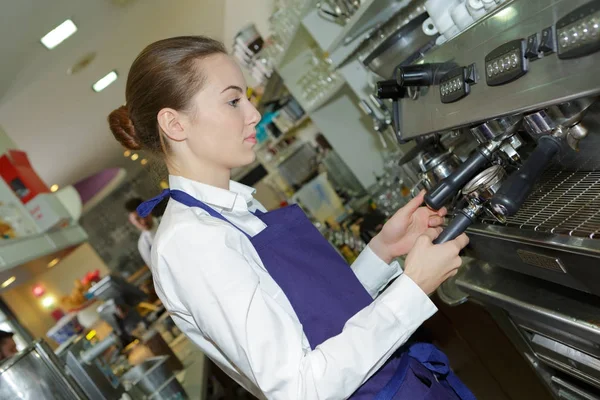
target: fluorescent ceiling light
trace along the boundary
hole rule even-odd
[[[72,20],[68,19],[41,38],[42,44],[48,49],[53,49],[77,31],[77,27]]]
[[[9,286],[16,281],[16,277],[14,276],[11,277],[5,281],[0,285],[1,288],[5,288]]]
[[[95,92],[99,92],[103,90],[115,81],[117,80],[118,76],[117,71],[113,70],[106,75],[95,83],[94,83],[92,87]]]

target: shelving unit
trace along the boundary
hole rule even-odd
[[[0,271],[7,270],[43,256],[77,245],[87,240],[87,233],[78,225],[72,225],[58,230],[23,238],[0,241]]]
[[[375,176],[382,174],[384,165],[383,159],[384,153],[378,134],[373,128],[372,119],[364,114],[358,106],[359,101],[367,98],[374,91],[369,85],[370,74],[357,57],[356,51],[372,32],[410,4],[411,0],[363,0],[362,5],[354,15],[343,25],[320,16],[316,6],[316,1],[309,1],[304,14],[295,28],[293,37],[276,61],[276,70],[283,80],[290,94],[294,96],[317,127],[331,143],[343,160],[354,173],[365,188],[377,182]],[[307,101],[304,96],[307,90],[303,85],[303,77],[311,66],[312,48],[317,48],[332,61],[331,68],[336,69],[337,79],[323,94],[313,101]],[[285,133],[275,144],[285,138]],[[374,108],[375,113],[380,114],[379,110]],[[274,143],[273,139],[268,143]]]

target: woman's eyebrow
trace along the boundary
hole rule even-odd
[[[241,93],[245,92],[243,91],[245,90],[240,87],[235,85],[230,85],[221,92],[222,93],[226,92],[228,90],[235,90],[240,92]]]

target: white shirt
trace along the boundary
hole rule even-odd
[[[376,300],[349,320],[341,333],[311,350],[301,324],[283,292],[266,270],[253,246],[246,236],[226,222],[210,216],[200,208],[186,206],[170,199],[154,241],[151,264],[157,293],[179,328],[231,377],[260,399],[345,399],[366,381],[410,336],[417,328],[437,310],[426,294],[407,276],[401,275],[378,297],[378,292],[401,271],[398,264],[387,265],[367,247],[352,266],[353,272]],[[183,191],[206,203],[252,237],[265,228],[265,224],[250,212],[257,209],[266,211],[252,196],[253,189],[234,182],[230,183],[230,191],[209,186],[177,176],[170,176],[170,188]]]
[[[155,230],[147,230],[142,232],[138,240],[138,250],[146,266],[150,267],[151,259],[151,251],[154,238],[155,234]]]

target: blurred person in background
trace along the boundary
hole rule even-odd
[[[14,356],[14,355],[18,354],[17,344],[13,338],[13,333],[0,330],[0,361],[3,361]]]
[[[150,268],[151,256],[151,250],[158,223],[152,214],[145,217],[141,217],[136,210],[139,205],[143,203],[142,198],[132,198],[125,203],[125,207],[128,213],[128,221],[141,232],[138,242],[138,250],[145,264]]]

